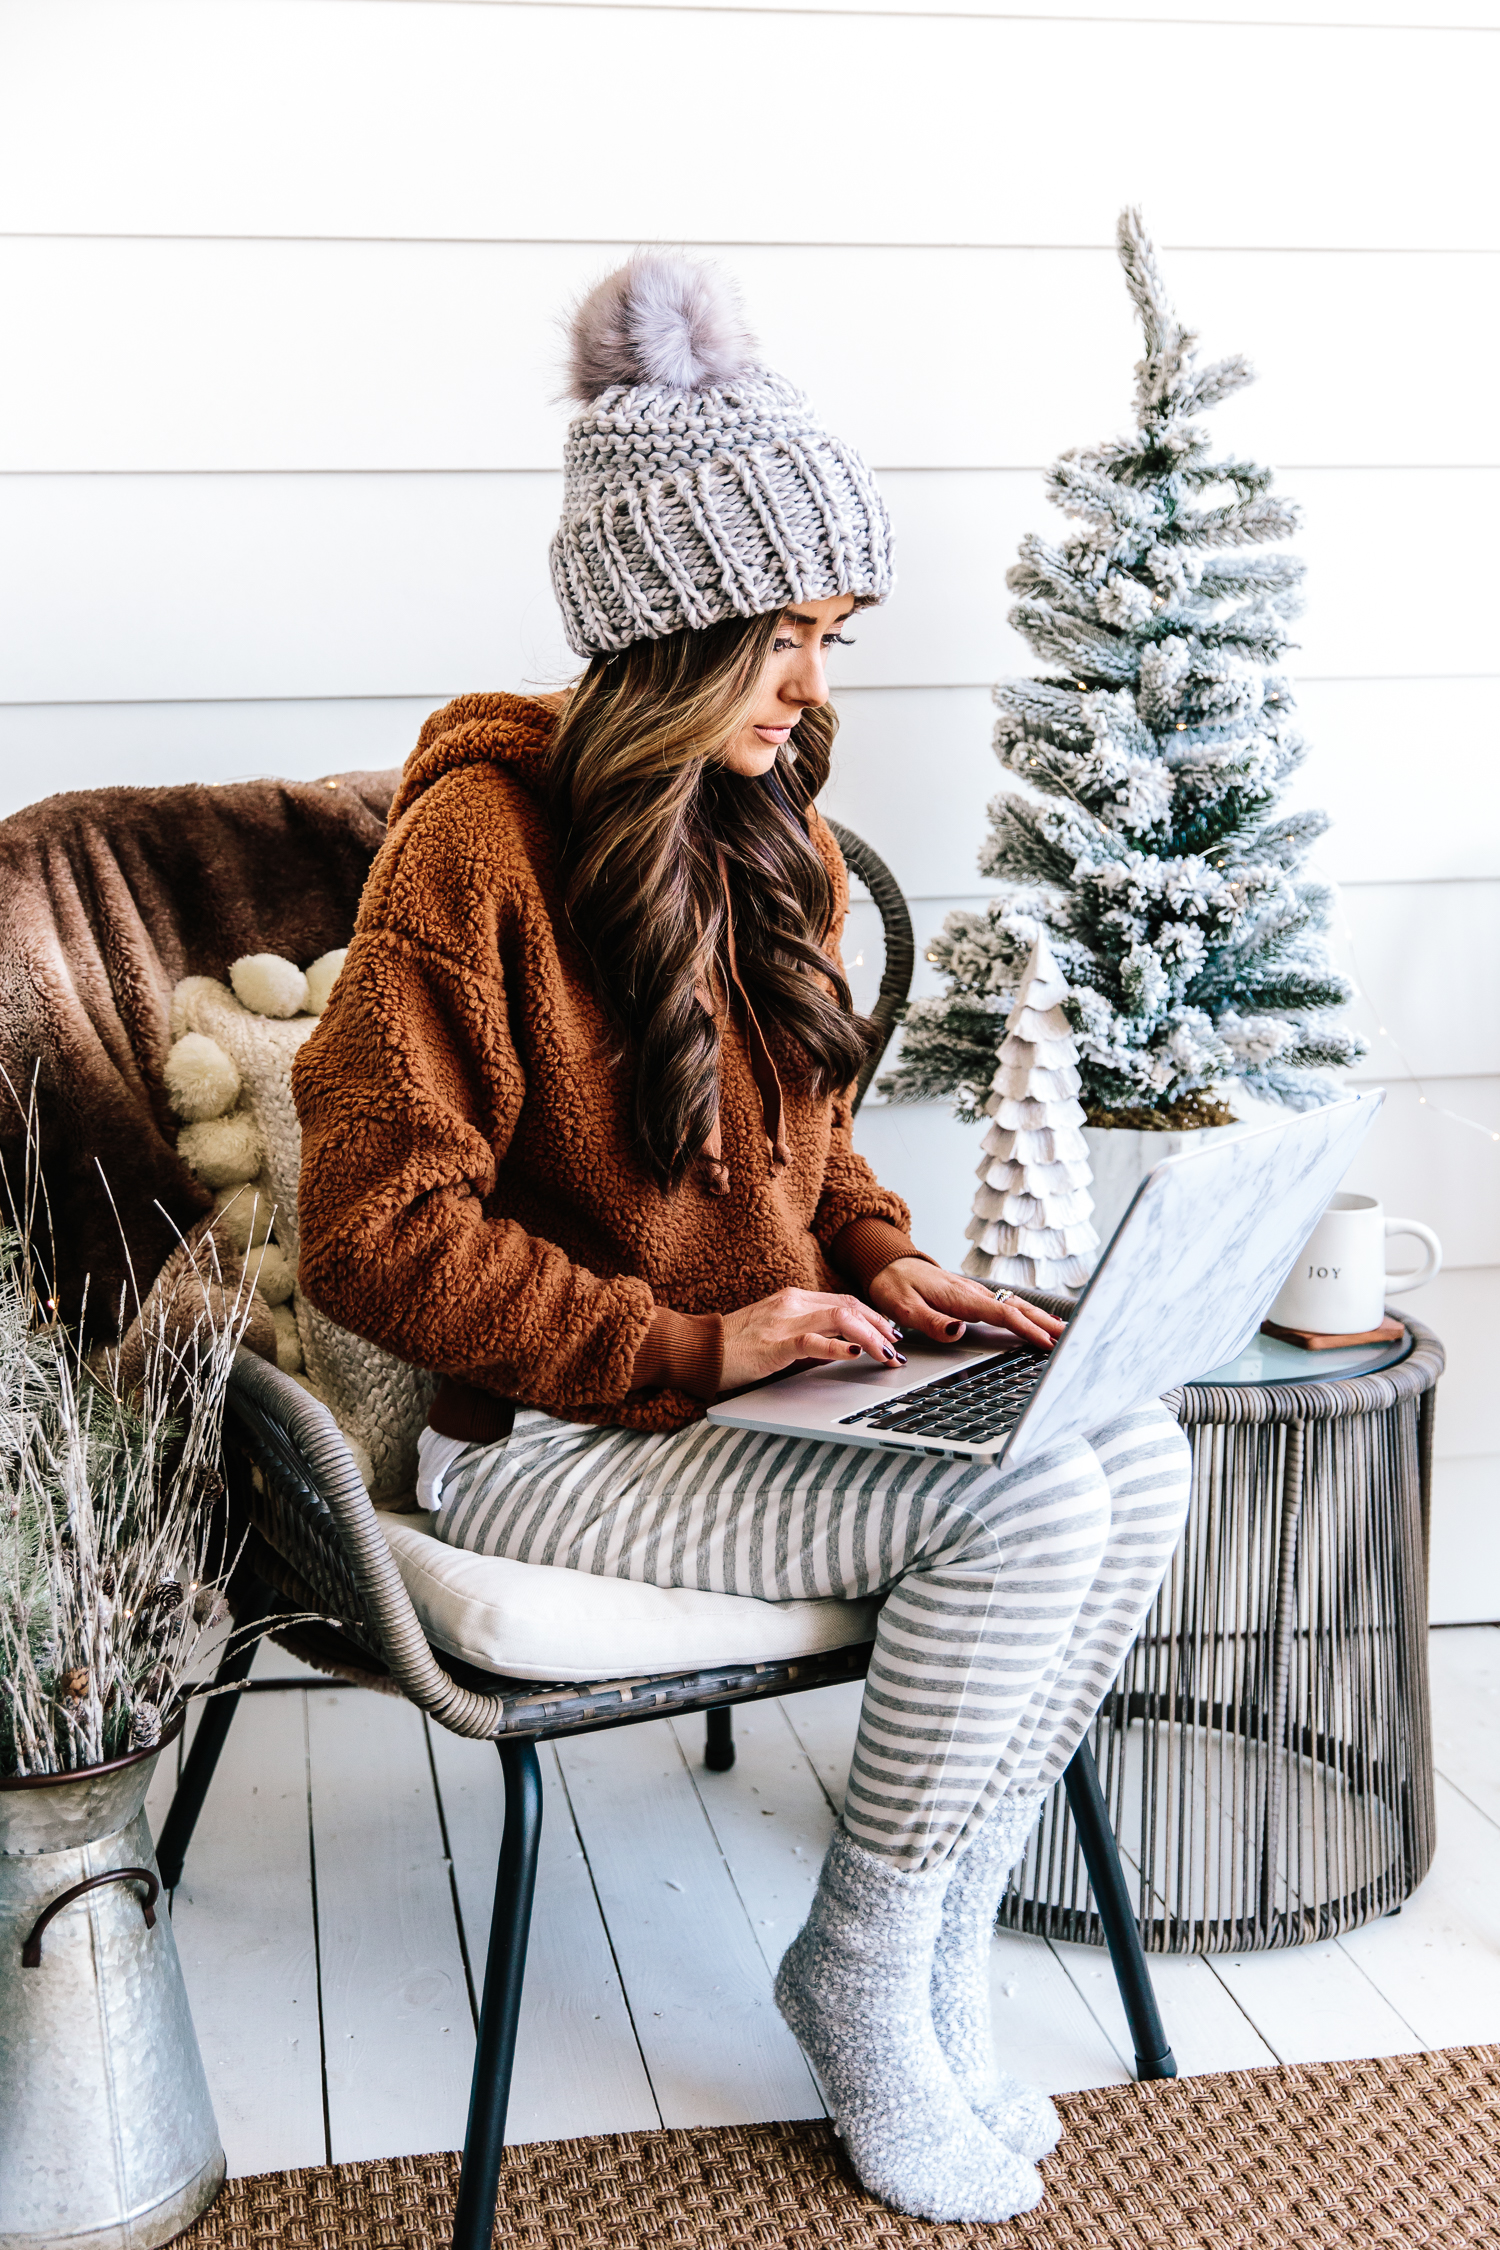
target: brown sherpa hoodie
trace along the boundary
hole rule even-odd
[[[728,1192],[713,1195],[701,1175],[661,1192],[632,1151],[629,1064],[611,1065],[611,1035],[582,954],[565,929],[543,775],[553,716],[540,702],[505,694],[463,697],[428,718],[391,808],[388,837],[371,870],[351,947],[327,1011],[297,1058],[293,1084],[303,1129],[300,1286],[327,1314],[407,1360],[449,1376],[433,1419],[453,1435],[495,1435],[472,1390],[573,1418],[663,1431],[689,1423],[718,1390],[723,1315],[785,1287],[860,1288],[891,1258],[912,1253],[907,1206],[880,1186],[852,1146],[849,1100],[810,1096],[796,1043],[774,1026],[764,1027],[784,1087],[786,1165],[770,1168],[763,1103],[736,1010],[725,1027],[720,1058],[720,1126]],[[810,834],[835,886],[834,947],[848,906],[845,868],[828,828],[814,812]]]

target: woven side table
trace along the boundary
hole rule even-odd
[[[1094,1754],[1127,1871],[1138,1874],[1137,1913],[1147,1951],[1213,1953],[1298,1945],[1354,1928],[1400,1905],[1427,1872],[1435,1842],[1427,1652],[1427,1560],[1435,1386],[1444,1364],[1441,1344],[1420,1322],[1403,1315],[1414,1348],[1381,1374],[1320,1380],[1187,1387],[1171,1399],[1193,1447],[1193,1491],[1184,1537],[1156,1602],[1094,1724]],[[1001,1926],[1097,1945],[1104,1942],[1062,1792],[1055,1792],[1000,1914]]]

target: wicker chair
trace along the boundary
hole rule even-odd
[[[707,1714],[706,1763],[720,1771],[733,1765],[732,1706],[862,1677],[871,1658],[869,1641],[804,1657],[586,1683],[539,1684],[476,1669],[428,1643],[347,1446],[328,1411],[277,1369],[242,1351],[231,1382],[225,1451],[232,1518],[245,1539],[234,1607],[241,1623],[311,1612],[326,1620],[327,1654],[347,1675],[394,1688],[454,1733],[497,1742],[504,1777],[505,1815],[454,2234],[455,2250],[487,2250],[493,2226],[540,1836],[541,1786],[538,1743],[700,1710]],[[1085,1743],[1069,1766],[1065,1785],[1132,2031],[1141,2078],[1175,2077],[1091,1753]],[[904,1005],[915,961],[911,925],[902,894],[881,860],[861,840],[837,825],[833,829],[850,870],[866,884],[882,916],[886,966],[872,1016],[880,1036],[858,1083],[862,1098]],[[158,1847],[162,1881],[174,1886],[239,1698],[231,1692],[206,1701]],[[216,1684],[230,1688],[248,1674],[253,1648],[242,1643],[220,1668]],[[1062,1315],[1063,1300],[1037,1300]]]

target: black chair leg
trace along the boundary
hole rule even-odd
[[[542,1814],[541,1774],[534,1743],[499,1743],[505,1786],[505,1813],[489,1948],[486,1964],[470,2105],[452,2238],[453,2250],[489,2250],[493,2229],[534,1891]]]
[[[1064,1786],[1091,1883],[1134,2045],[1137,2076],[1142,2080],[1176,2078],[1177,2067],[1162,2024],[1114,1836],[1108,1817],[1092,1751],[1086,1740],[1080,1743],[1064,1775]]]
[[[204,1699],[197,1727],[157,1844],[157,1862],[163,1888],[171,1890],[180,1882],[186,1853],[241,1697],[235,1693],[218,1693]],[[259,1646],[259,1637],[240,1631],[215,1673],[214,1686],[221,1689],[243,1681],[248,1675]],[[267,1612],[259,1602],[239,1619],[240,1628],[260,1623]]]
[[[736,1756],[733,1735],[733,1714],[731,1705],[708,1706],[706,1713],[706,1733],[704,1763],[709,1770],[717,1772],[727,1771],[734,1766]]]

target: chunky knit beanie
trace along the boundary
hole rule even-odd
[[[582,657],[612,653],[636,641],[848,593],[883,601],[893,582],[889,520],[872,476],[856,452],[826,431],[796,388],[761,365],[731,289],[711,269],[671,257],[644,253],[600,283],[580,306],[572,325],[568,388],[582,408],[567,432],[562,520],[551,547],[552,576],[570,647]]]

